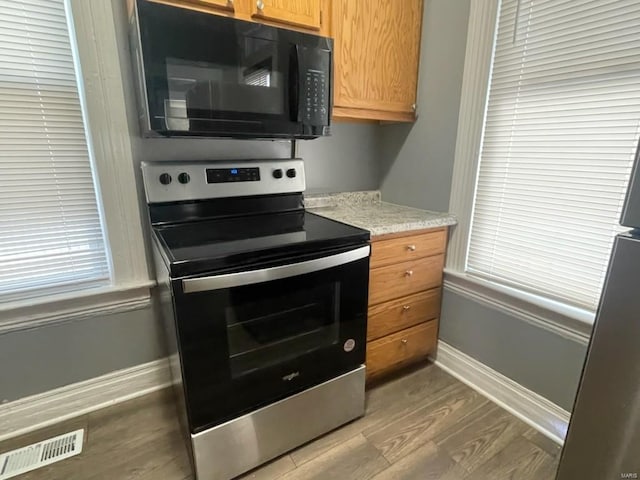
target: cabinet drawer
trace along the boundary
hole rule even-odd
[[[444,254],[373,269],[370,272],[369,297],[369,306],[440,286],[442,281],[442,272],[444,264]]]
[[[409,260],[445,253],[447,229],[413,235],[409,235],[387,240],[376,241],[372,242],[372,251],[370,263],[372,268]]]
[[[441,289],[438,288],[393,300],[370,307],[368,314],[367,340],[370,341],[429,320],[439,317],[441,300]]]
[[[437,321],[431,321],[401,331],[368,343],[366,356],[367,378],[371,378],[425,357],[436,348],[437,336]]]

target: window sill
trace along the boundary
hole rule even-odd
[[[150,304],[150,290],[156,283],[151,281],[132,284],[103,287],[51,296],[8,303],[0,305],[0,334],[86,318],[97,315],[118,313],[143,308]]]
[[[591,312],[509,287],[504,286],[457,271],[449,269],[445,269],[444,285],[447,289],[493,308],[506,312],[523,320],[584,344],[588,343],[590,337],[595,315]]]

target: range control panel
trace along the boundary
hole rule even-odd
[[[143,178],[147,203],[159,203],[216,198],[303,192],[305,188],[304,164],[301,159],[267,160],[215,161],[182,161],[160,162],[142,162]]]
[[[207,183],[220,183],[237,182],[260,181],[260,167],[243,168],[233,167],[231,168],[207,168],[206,173]]]

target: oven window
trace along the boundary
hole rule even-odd
[[[287,361],[315,350],[327,348],[339,342],[339,282],[333,282],[273,295],[263,295],[259,298],[252,298],[253,288],[234,290],[231,294],[232,300],[225,310],[231,373],[233,378],[270,366]]]

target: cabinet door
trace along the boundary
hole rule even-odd
[[[202,6],[234,11],[234,0],[188,0],[189,2],[202,5]]]
[[[268,20],[284,24],[293,25],[315,30],[319,30],[321,25],[321,0],[251,0],[253,3],[252,9],[253,9],[252,15],[256,18]]]
[[[405,113],[412,119],[415,108],[422,15],[422,0],[334,0],[333,5],[332,29],[335,41],[334,106],[349,109],[367,109],[371,111]],[[360,113],[360,118],[367,118]]]

